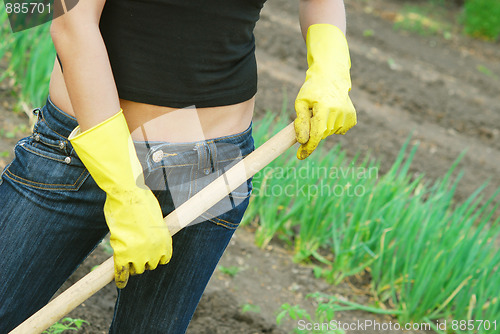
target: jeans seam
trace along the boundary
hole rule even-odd
[[[180,165],[170,164],[168,165],[162,165],[151,168],[150,171],[154,171],[162,168],[169,167],[182,167],[193,166],[197,164],[184,164]]]
[[[41,144],[57,149],[66,154],[67,154],[67,151],[65,149],[61,149],[60,145],[48,143],[47,141],[43,140],[44,134],[39,133],[37,134],[41,134],[39,142],[31,143],[32,146],[36,148],[37,148],[38,145]],[[66,148],[68,144],[66,140],[61,140],[61,142],[65,142],[64,148]],[[32,138],[35,135],[31,135]]]
[[[63,159],[59,159],[45,155],[39,152],[34,151],[24,145],[22,145],[22,149],[23,148],[28,151],[36,155],[49,159],[63,163],[65,163],[65,160]]]
[[[194,179],[194,191],[197,192],[198,192],[197,182],[198,178],[198,174],[197,174],[199,169],[197,169],[196,172],[196,177]],[[191,196],[188,197],[188,198],[189,199]]]
[[[74,184],[50,184],[37,182],[25,179],[17,175],[13,174],[10,170],[6,170],[4,174],[8,178],[15,182],[31,187],[38,189],[51,190],[74,190],[78,189],[85,180],[87,176],[83,177],[81,176],[88,171],[84,170],[78,177]],[[54,186],[63,186],[61,187],[56,187]],[[42,186],[37,186],[36,184],[40,185]]]
[[[208,220],[216,224],[217,225],[225,227],[229,229],[237,229],[237,228],[239,225],[239,223],[232,223],[228,222],[216,217],[208,219]]]
[[[213,162],[214,166],[213,165],[214,171],[218,170],[219,162],[217,158],[218,150],[217,151],[217,146],[214,142],[213,144],[214,158]]]
[[[41,116],[42,120],[49,129],[62,138],[62,139],[67,140],[67,137],[62,135],[53,129],[51,127],[47,121],[46,121],[42,111]]]
[[[190,175],[189,188],[189,192],[187,198],[188,199],[190,199],[192,195],[193,191],[193,174],[195,174],[195,184],[196,186],[196,181],[198,177],[198,170],[200,169],[194,168],[192,168],[191,171]],[[196,191],[196,188],[194,188],[194,191]],[[192,170],[194,169],[194,171]]]

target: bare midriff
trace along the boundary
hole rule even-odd
[[[255,101],[255,97],[241,103],[219,107],[199,108],[195,106],[179,109],[142,103],[120,99],[120,104],[134,140],[162,141],[173,142],[187,142],[205,140],[239,133],[247,129],[252,119]],[[75,116],[68,94],[62,73],[57,63],[51,75],[50,90],[51,101],[60,109],[70,115]]]

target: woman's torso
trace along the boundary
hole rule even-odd
[[[141,140],[158,140],[175,142],[190,141],[219,137],[244,131],[252,119],[256,86],[256,67],[255,63],[253,29],[265,0],[229,0],[184,2],[176,0],[143,1],[131,0],[107,0],[101,19],[101,31],[106,44],[120,97],[120,102],[134,139]],[[52,101],[69,114],[74,115],[59,65],[55,65],[51,79],[50,92]]]
[[[252,118],[254,106],[254,98],[237,104],[219,107],[212,107],[192,109],[193,108],[178,109],[141,103],[120,99],[120,103],[134,140],[139,140],[177,142],[188,142],[220,137],[241,132],[248,128]],[[70,115],[75,116],[66,88],[62,74],[56,62],[51,78],[50,87],[50,98],[56,106]]]

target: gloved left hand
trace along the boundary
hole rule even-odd
[[[79,126],[73,130],[69,137],[73,147],[81,160],[99,187],[106,192],[106,200],[104,206],[104,215],[111,234],[110,243],[114,251],[115,282],[118,288],[125,288],[130,275],[143,273],[146,269],[153,270],[160,264],[168,263],[172,254],[172,240],[167,227],[164,222],[161,208],[158,201],[150,189],[145,185],[142,170],[123,112],[120,112],[88,130],[81,132]]]
[[[351,88],[349,51],[346,39],[342,31],[338,28],[329,24],[314,24],[309,27],[306,38],[308,69],[305,82],[300,90],[295,102],[295,106],[297,117],[294,123],[297,140],[301,145],[297,153],[297,157],[302,160],[308,157],[316,148],[321,140],[332,134],[344,134],[357,123],[356,112],[348,94]]]

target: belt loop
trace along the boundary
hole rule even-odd
[[[33,115],[37,117],[39,117],[39,115],[40,111],[41,111],[39,107],[35,108],[32,110]]]
[[[210,148],[206,141],[204,141],[204,150],[205,154],[204,163],[203,169],[204,167],[204,174],[207,175],[211,173],[210,153]]]
[[[203,171],[204,174],[207,175],[211,173],[210,151],[210,147],[205,140],[204,142],[197,144],[198,152],[198,169]]]
[[[209,142],[210,152],[210,158],[209,158],[211,161],[212,172],[214,172],[218,170],[217,148],[217,147],[216,143],[213,140]],[[210,165],[210,160],[209,163]]]
[[[197,150],[198,160],[198,170],[199,170],[203,169],[204,155],[204,148],[203,143],[196,143],[195,146],[196,152]]]

